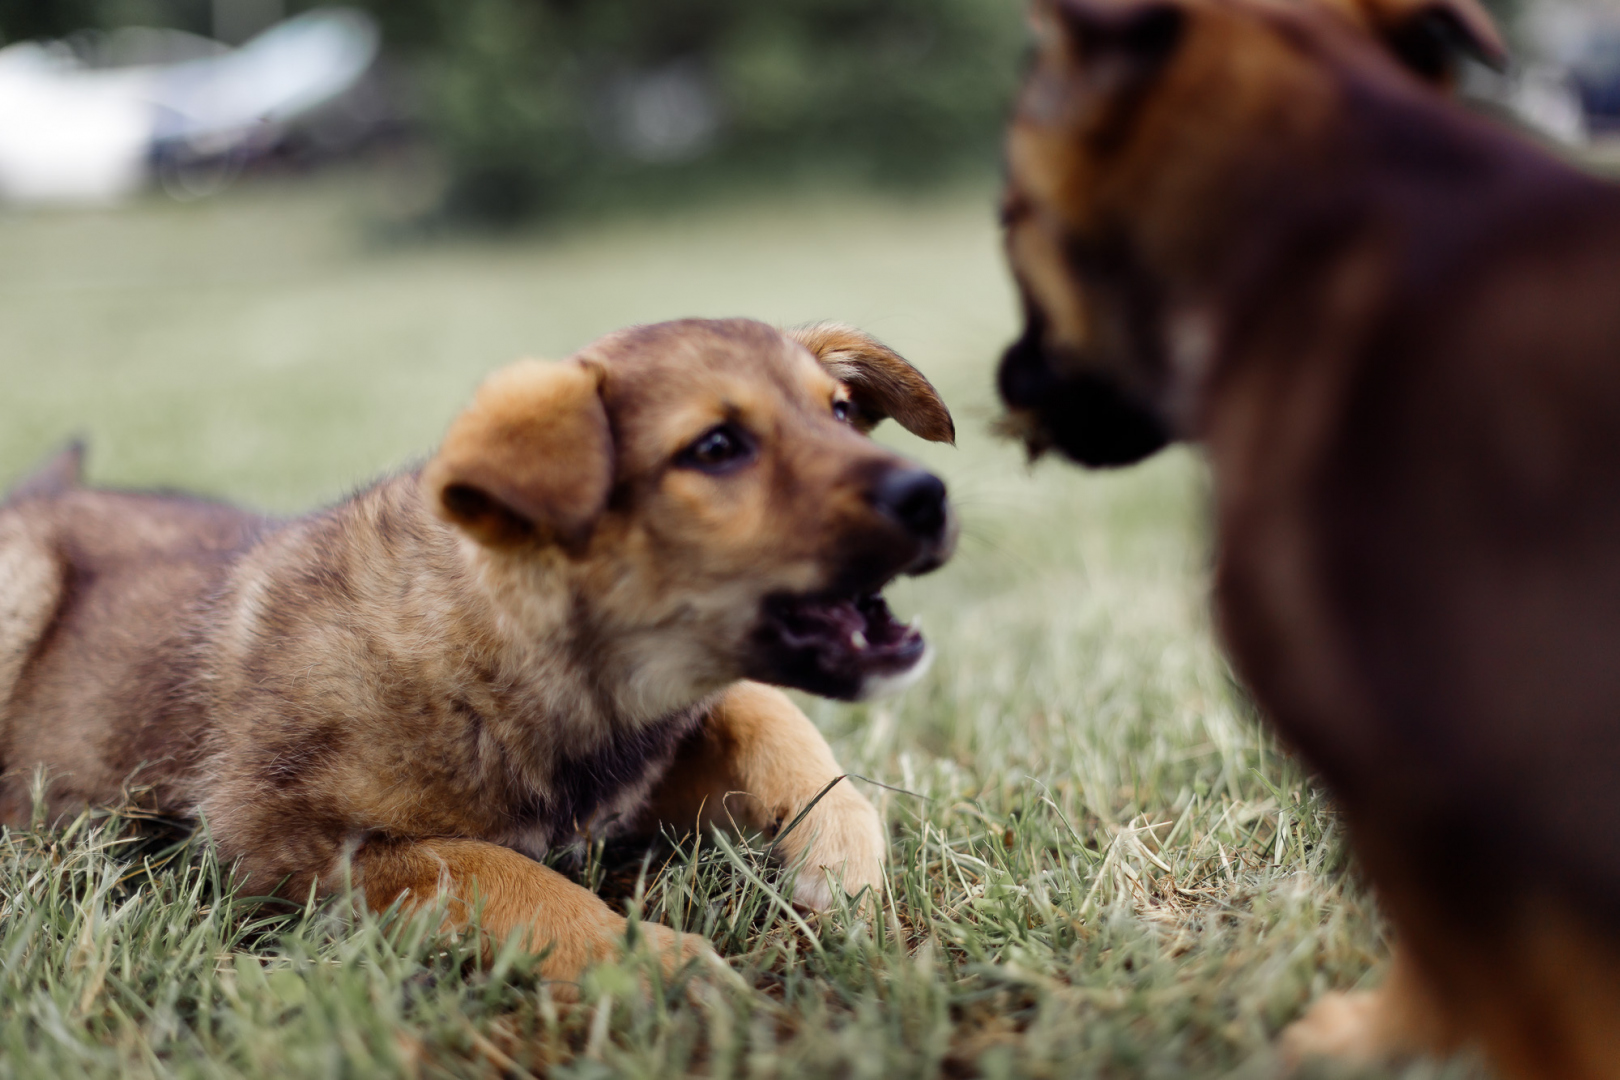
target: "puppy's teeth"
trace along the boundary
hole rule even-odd
[[[850,639],[852,646],[858,650],[865,649],[868,644],[867,639],[863,632],[857,630],[852,632]]]

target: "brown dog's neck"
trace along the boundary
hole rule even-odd
[[[1412,313],[1448,307],[1514,248],[1525,254],[1542,245],[1570,242],[1572,223],[1620,215],[1617,190],[1489,122],[1424,92],[1349,81],[1328,139],[1281,155],[1264,175],[1247,175],[1246,211],[1225,216],[1213,229],[1204,220],[1186,237],[1188,257],[1178,260],[1173,246],[1153,264],[1165,374],[1159,403],[1182,438],[1206,439],[1212,401],[1236,369],[1257,362],[1293,367],[1305,364],[1325,338],[1342,354],[1375,347],[1376,339]]]

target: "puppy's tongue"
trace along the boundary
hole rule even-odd
[[[883,597],[876,592],[844,596],[777,596],[768,600],[754,638],[758,651],[750,677],[795,687],[824,696],[853,700],[900,685],[907,675],[919,674],[927,646],[917,628],[896,621]]]
[[[779,610],[784,640],[792,646],[842,651],[847,649],[862,666],[884,666],[898,659],[912,660],[921,655],[924,643],[918,630],[895,619],[885,599],[879,594],[872,593],[846,599],[800,600],[785,602]]]

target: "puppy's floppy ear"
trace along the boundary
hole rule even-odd
[[[613,481],[614,453],[610,428],[600,392],[601,370],[577,361],[551,363],[526,359],[497,371],[480,386],[473,403],[454,420],[436,456],[422,472],[423,495],[436,513],[487,545],[500,546],[533,541],[576,547],[584,543],[606,505]]]
[[[848,387],[855,410],[853,421],[859,429],[866,432],[890,416],[911,432],[927,440],[954,444],[954,422],[942,399],[928,380],[902,357],[862,331],[837,323],[822,323],[786,331],[789,337],[809,350],[832,376]]]
[[[1499,70],[1505,66],[1508,58],[1507,49],[1493,20],[1478,0],[1327,0],[1330,5],[1351,16],[1385,44],[1406,67],[1421,78],[1441,86],[1449,86],[1455,76],[1458,57],[1466,55]]]

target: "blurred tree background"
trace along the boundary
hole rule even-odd
[[[929,185],[994,165],[1000,124],[1017,77],[1023,33],[1019,0],[356,0],[380,22],[388,62],[405,74],[419,131],[436,148],[446,175],[439,211],[450,216],[496,222],[633,203],[705,198],[746,186],[810,178],[889,186]],[[0,0],[0,36],[9,41],[132,25],[161,26],[226,37],[220,26],[248,27],[313,5],[279,0]]]

